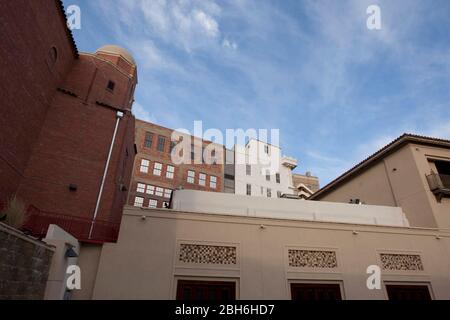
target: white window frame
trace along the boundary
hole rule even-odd
[[[158,200],[153,199],[149,199],[149,202],[148,207],[151,208],[157,208],[158,204]]]
[[[199,173],[199,185],[202,186],[206,186],[206,183],[207,175],[203,173]]]
[[[155,192],[155,196],[162,197],[163,197],[164,193],[164,188],[160,187],[156,187]]]
[[[135,197],[134,206],[137,207],[143,207],[144,199],[143,197]]]
[[[251,176],[251,165],[250,164],[246,164],[246,174],[247,176]]]
[[[175,178],[174,177],[175,167],[170,165],[167,165],[166,176],[166,178],[171,179]]]
[[[140,170],[141,173],[148,173],[148,170],[150,165],[150,161],[145,159],[141,159]]]
[[[136,192],[141,193],[145,193],[146,191],[146,184],[141,183],[137,183],[137,185]]]
[[[146,194],[154,195],[155,190],[155,186],[151,185],[147,185],[146,192]]]
[[[271,188],[267,188],[267,197],[270,198],[272,197],[272,189]]]
[[[217,188],[217,177],[215,176],[210,176],[210,188],[215,189]]]
[[[191,170],[188,170],[187,181],[188,183],[193,184],[195,183],[195,171]]]
[[[153,175],[157,176],[161,176],[163,166],[162,163],[156,162],[154,164]]]
[[[172,190],[170,189],[164,189],[164,197],[166,198],[170,198],[172,194]]]

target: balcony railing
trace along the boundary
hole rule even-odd
[[[49,224],[55,224],[69,233],[82,242],[100,243],[109,242],[116,242],[118,237],[120,223],[115,223],[107,221],[97,220],[93,221],[92,219],[59,214],[40,210],[33,206],[30,206],[27,212],[27,216],[22,230],[30,235],[43,239],[46,235]]]
[[[426,176],[431,190],[434,194],[441,196],[439,197],[445,196],[449,196],[450,194],[450,175],[445,175],[436,173],[432,173],[432,174]]]

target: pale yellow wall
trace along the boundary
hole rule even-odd
[[[386,299],[385,289],[369,291],[366,286],[366,267],[373,264],[380,264],[379,252],[412,253],[421,255],[425,271],[383,271],[382,280],[431,284],[433,298],[450,300],[450,233],[436,230],[370,226],[243,217],[174,212],[169,210],[145,209],[125,207],[118,244],[105,244],[102,251],[93,295],[93,299],[174,299],[176,290],[176,279],[182,278],[209,279],[227,279],[238,282],[238,298],[243,299],[290,299],[289,281],[341,281],[345,299]],[[180,262],[177,254],[180,243],[188,243],[214,245],[232,245],[237,247],[237,265],[193,265]],[[316,250],[336,250],[338,259],[338,269],[311,269],[288,267],[287,248],[306,248]],[[435,238],[439,232],[440,239]]]
[[[406,215],[411,226],[424,227],[437,227],[437,223],[430,202],[430,192],[423,172],[419,171],[418,155],[415,146],[409,144],[403,147],[392,154],[386,157],[375,165],[355,176],[332,191],[320,198],[321,201],[343,202],[347,202],[351,199],[360,198],[365,204],[376,205],[401,206]]]

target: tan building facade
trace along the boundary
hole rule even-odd
[[[302,174],[295,173],[292,175],[294,191],[295,194],[304,199],[308,199],[312,194],[316,192],[320,189],[319,178],[310,174],[310,172],[306,172],[304,175]]]
[[[439,228],[450,229],[450,200],[448,196],[450,189],[450,141],[438,139],[405,134],[333,181],[310,198],[314,200],[338,202],[347,202],[358,200],[363,203],[373,205],[397,206],[402,208],[412,226],[417,227]]]
[[[308,299],[312,298],[347,299],[368,299],[383,300],[407,294],[433,299],[450,299],[450,279],[447,274],[450,267],[450,231],[433,228],[411,228],[401,208],[278,199],[266,199],[224,194],[183,190],[174,192],[174,209],[125,208],[118,243],[105,245],[96,253],[86,250],[86,259],[82,250],[78,261],[82,270],[95,270],[95,277],[88,276],[82,291],[75,293],[73,298],[114,299],[195,299],[201,298],[260,299]],[[369,290],[367,284],[369,266],[379,266],[381,272],[380,289]]]

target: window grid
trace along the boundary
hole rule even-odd
[[[187,182],[192,184],[195,183],[195,171],[193,171],[189,170],[188,173]]]
[[[149,165],[150,165],[150,161],[148,160],[142,159],[141,162],[140,168],[140,172],[144,173],[148,173]]]
[[[157,200],[151,199],[149,201],[149,208],[157,208],[158,202]]]
[[[145,138],[144,147],[149,148],[153,147],[152,146],[153,138],[153,134],[149,132],[146,132]]]
[[[175,178],[174,177],[174,173],[175,169],[174,166],[168,165],[167,168],[166,174],[166,178],[171,179]]]
[[[206,186],[206,174],[200,173],[199,176],[199,185],[204,186]]]
[[[155,195],[159,197],[163,197],[164,191],[164,189],[160,187],[156,187]]]
[[[165,137],[161,136],[158,137],[158,142],[157,149],[158,151],[162,152],[164,151],[165,143],[165,139],[166,141]]]
[[[135,197],[134,206],[138,207],[142,207],[143,206],[144,198],[140,197]]]
[[[217,177],[213,176],[210,176],[210,188],[211,188],[215,189],[217,186]]]
[[[141,183],[137,183],[137,187],[136,191],[140,193],[145,193],[146,185]]]
[[[162,164],[157,162],[155,162],[154,166],[153,175],[160,176],[161,176],[162,168]]]

